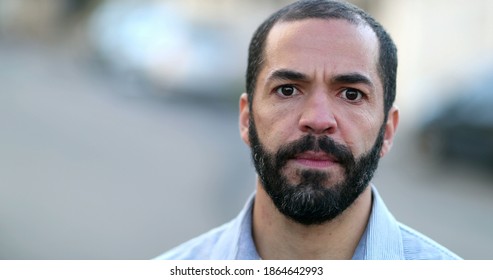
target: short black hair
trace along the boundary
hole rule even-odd
[[[274,25],[279,22],[283,22],[296,21],[306,19],[343,19],[355,24],[367,24],[375,33],[379,42],[378,73],[383,85],[384,97],[384,109],[385,121],[391,107],[394,102],[396,93],[397,55],[397,50],[395,45],[390,36],[380,24],[368,14],[359,8],[351,4],[343,2],[328,0],[302,0],[291,4],[285,7],[273,14],[262,23],[255,32],[251,40],[249,48],[246,78],[246,89],[248,96],[249,104],[251,110],[252,103],[258,75],[265,59],[264,52],[267,36]]]

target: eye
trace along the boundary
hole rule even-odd
[[[298,90],[294,86],[290,85],[283,85],[276,88],[275,92],[282,97],[290,97],[298,94]]]
[[[347,88],[342,91],[342,97],[350,101],[358,101],[363,98],[363,93],[360,91],[356,89],[351,88]]]

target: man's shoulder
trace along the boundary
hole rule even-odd
[[[430,238],[415,230],[399,222],[399,227],[401,232],[403,245],[404,253],[405,258],[409,260],[457,260],[461,259],[460,257],[445,247]]]
[[[250,196],[244,207],[237,216],[228,222],[182,244],[172,249],[157,257],[156,259],[169,260],[207,260],[212,259],[219,260],[241,258],[238,253],[245,248],[251,250],[245,250],[248,252],[254,251],[250,235],[251,235],[251,215],[255,193]]]
[[[213,251],[219,240],[228,227],[230,223],[227,223],[215,228],[173,248],[159,256],[155,259],[162,260],[205,260],[213,258],[211,255]]]

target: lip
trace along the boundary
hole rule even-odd
[[[293,159],[295,162],[303,166],[310,168],[320,169],[327,168],[334,165],[338,163],[337,159],[330,155],[325,153],[319,152],[305,152],[295,156]]]

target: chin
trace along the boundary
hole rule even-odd
[[[332,188],[343,183],[345,179],[343,175],[339,174],[335,174],[336,172],[325,171],[314,169],[300,169],[283,175],[287,180],[288,185],[305,185],[308,178],[315,178],[313,177],[319,178],[317,182],[319,188],[328,189]]]

